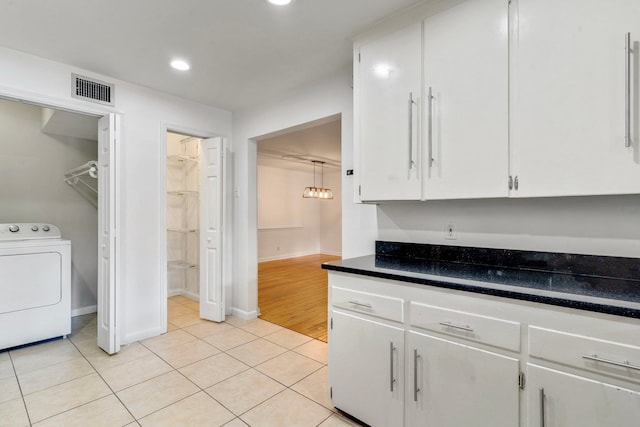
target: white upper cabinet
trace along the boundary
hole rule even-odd
[[[640,0],[595,1],[567,0],[518,0],[517,27],[514,32],[514,50],[512,80],[514,110],[512,117],[513,134],[512,175],[518,178],[518,189],[510,194],[517,197],[640,193],[640,153],[639,146],[640,124],[638,83],[640,50]],[[630,33],[630,50],[626,46],[626,33]]]
[[[427,18],[424,22],[424,66],[425,108],[424,121],[426,153],[424,162],[429,166],[425,187],[426,199],[478,198],[483,197],[508,197],[509,157],[508,134],[508,47],[508,3],[504,0],[475,0],[464,2],[450,9]]]
[[[417,200],[421,198],[420,155],[419,111],[422,97],[421,72],[422,24],[418,23],[359,47],[356,51],[355,96],[356,132],[360,155],[360,196],[363,201],[403,200]]]

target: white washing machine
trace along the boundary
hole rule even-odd
[[[0,349],[7,348],[52,338],[68,335],[71,331],[71,242],[62,238],[59,228],[51,224],[21,223],[0,224]]]

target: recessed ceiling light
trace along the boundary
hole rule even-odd
[[[177,60],[172,60],[170,64],[173,68],[182,71],[186,71],[190,69],[190,65],[186,62],[183,60],[175,59]]]
[[[275,5],[282,6],[290,4],[294,1],[292,0],[266,0],[270,3]]]

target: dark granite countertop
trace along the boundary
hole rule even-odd
[[[381,278],[523,300],[636,318],[640,317],[640,259],[607,257],[523,251],[513,251],[479,248],[445,247],[434,245],[422,245],[387,242],[377,242],[376,250],[378,254],[322,264],[324,269]]]

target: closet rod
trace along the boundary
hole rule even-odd
[[[98,170],[97,161],[89,161],[84,164],[73,169],[65,173],[65,178],[70,179],[78,177],[83,175],[88,174],[93,178],[97,178]]]

